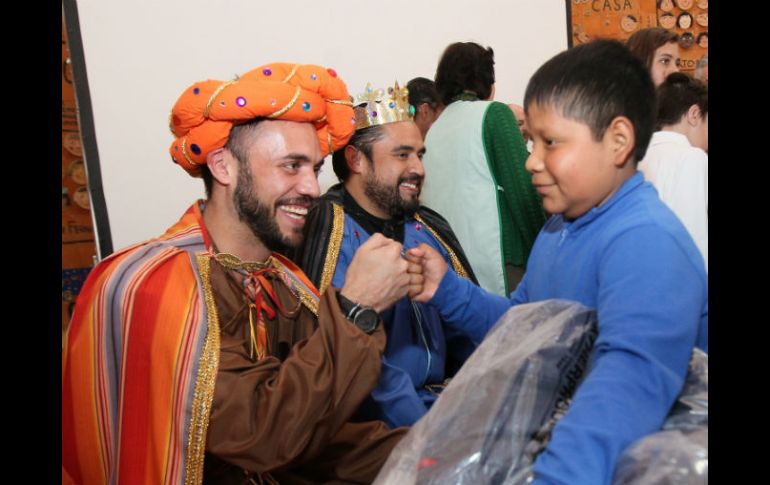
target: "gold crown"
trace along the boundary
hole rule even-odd
[[[358,130],[372,126],[401,121],[408,121],[413,119],[414,109],[408,102],[408,88],[400,88],[397,81],[393,87],[388,87],[387,92],[382,89],[375,89],[368,83],[364,92],[352,98],[355,114],[355,129]]]

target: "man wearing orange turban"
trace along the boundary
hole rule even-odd
[[[385,338],[377,314],[407,294],[410,283],[420,282],[420,267],[411,267],[401,256],[401,245],[383,237],[373,238],[354,255],[342,290],[331,288],[321,294],[294,264],[276,251],[299,245],[307,212],[319,194],[316,174],[326,154],[346,144],[356,125],[347,89],[333,70],[318,66],[277,63],[259,67],[230,82],[207,80],[191,85],[180,97],[171,112],[170,127],[176,138],[169,149],[173,160],[191,175],[205,179],[207,199],[195,202],[176,224],[159,237],[114,253],[94,268],[84,286],[66,336],[62,381],[63,483],[87,484],[190,484],[370,482],[406,429],[389,430],[380,422],[349,423],[352,414],[377,383]],[[355,308],[343,315],[338,298],[355,302]]]

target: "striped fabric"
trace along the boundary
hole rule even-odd
[[[194,252],[205,251],[203,236],[199,225],[200,213],[196,204],[187,211],[179,222],[158,239],[128,248],[107,258],[93,270],[83,289],[68,332],[63,357],[62,406],[62,460],[64,483],[69,479],[78,484],[184,484],[190,418],[202,346],[206,335],[206,309],[194,269]]]
[[[189,208],[178,222],[159,238],[133,246],[112,255],[93,269],[83,288],[67,335],[63,357],[62,392],[62,461],[63,483],[132,485],[137,484],[200,484],[208,418],[219,356],[217,315],[212,301],[206,302],[207,271],[211,247],[197,202]],[[310,294],[317,307],[317,292],[310,283]],[[294,266],[281,265],[288,273]],[[300,271],[299,280],[308,281]],[[207,344],[214,333],[216,340]]]

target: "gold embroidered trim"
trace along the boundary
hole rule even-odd
[[[301,301],[314,315],[318,316],[318,300],[316,299],[306,291],[302,288],[296,287],[298,293],[297,297],[298,296]]]
[[[352,107],[354,106],[352,102],[350,101],[341,100],[333,99],[324,99],[327,103],[344,105]]]
[[[415,214],[415,219],[419,222],[430,231],[430,232],[438,241],[444,248],[448,252],[453,268],[457,274],[467,279],[470,279],[468,273],[462,265],[454,252],[443,240],[433,228],[426,224],[419,214]]]
[[[297,85],[292,99],[290,100],[288,104],[279,110],[267,116],[267,118],[275,118],[280,116],[293,107],[299,97],[301,92],[301,88]]]
[[[185,136],[182,140],[182,153],[185,158],[191,165],[195,166],[202,165],[192,160],[187,151],[187,137]]]
[[[298,298],[316,317],[318,314],[319,299],[307,291],[298,284],[294,284],[293,277],[285,274],[286,270],[275,258],[271,258],[272,266],[280,271],[284,277],[283,278],[287,286],[294,296]]]
[[[322,276],[319,288],[319,293],[323,294],[331,283],[335,270],[340,250],[344,226],[344,209],[336,203],[332,203],[333,213],[333,220],[330,239],[328,245],[327,254],[322,272]]]
[[[206,438],[219,360],[220,346],[220,327],[210,279],[210,266],[209,255],[199,254],[196,257],[208,314],[207,331],[200,359],[198,374],[195,385],[191,420],[189,430],[187,459],[185,465],[186,474],[185,485],[201,485],[203,478],[203,465],[206,442]]]
[[[208,119],[210,109],[217,95],[219,95],[223,89],[224,89],[228,86],[233,84],[237,82],[237,80],[230,80],[232,81],[227,81],[220,85],[214,92],[209,99],[203,113],[204,118]]]
[[[282,81],[284,83],[288,82],[296,73],[298,69],[300,66],[299,64],[295,64],[292,69],[289,73]]]
[[[272,262],[272,256],[269,256],[267,260],[264,263],[243,261],[236,256],[229,253],[217,253],[214,257],[219,264],[228,269],[233,270],[244,270],[251,273],[270,266],[275,266]]]
[[[327,139],[329,151],[330,154],[332,154],[334,150],[333,149],[333,142],[331,133],[328,129],[327,131]]]

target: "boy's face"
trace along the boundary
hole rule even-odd
[[[532,183],[542,198],[545,210],[551,213],[559,213],[570,219],[577,218],[591,209],[604,203],[620,186],[625,179],[615,162],[617,158],[617,144],[613,142],[610,128],[606,132],[601,141],[596,141],[588,125],[564,117],[550,105],[541,106],[533,103],[529,107],[527,118],[533,142],[533,150],[526,162],[526,168],[532,175]]]

